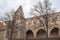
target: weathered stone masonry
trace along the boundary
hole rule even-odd
[[[24,18],[23,9],[22,11],[22,6],[20,6],[15,13],[15,17],[14,15],[15,21],[14,25],[13,29],[14,27],[13,34],[13,39],[27,38],[43,38],[41,37],[45,38],[46,36],[46,28],[44,20],[42,16],[38,16],[39,18],[39,19],[37,17],[28,18]],[[55,13],[51,14],[50,13],[50,17],[48,16],[49,17],[48,20],[49,21],[48,24],[48,37],[59,37],[60,35],[60,12]],[[2,31],[0,31],[0,35],[2,35],[0,37],[3,37],[1,38],[0,39],[5,40],[5,39],[8,40],[9,35],[8,35],[11,31],[11,29],[7,29],[8,26],[6,26],[6,28]],[[40,22],[40,20],[38,20],[41,19],[42,22]],[[10,30],[10,32],[7,31]],[[54,19],[55,19],[55,20],[54,21]],[[8,33],[8,34],[7,35],[7,33]]]

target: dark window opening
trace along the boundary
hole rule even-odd
[[[59,34],[59,29],[58,28],[54,28],[51,32],[51,34],[49,35],[54,36],[58,36]]]
[[[46,31],[41,29],[41,31],[40,29],[37,33],[37,37],[40,38],[45,38],[46,36]]]
[[[33,38],[34,36],[32,31],[30,29],[28,32],[27,30],[26,37],[29,38]]]

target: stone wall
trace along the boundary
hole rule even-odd
[[[43,35],[42,36],[44,36],[47,30],[46,30],[47,28],[46,28],[46,25],[44,20],[44,15],[43,16],[33,17],[32,18],[24,18],[24,15],[23,14],[22,6],[19,7],[19,9],[15,12],[15,16],[14,16],[14,23],[13,26],[10,26],[10,24],[3,28],[3,30],[0,31],[0,38],[1,40],[9,40],[11,35],[11,28],[10,27],[13,27],[13,35],[12,35],[12,39],[20,39],[20,38],[26,38],[27,36],[32,36],[33,35],[33,38],[36,38],[39,37],[37,35],[39,34],[40,35],[40,33],[43,33]],[[59,37],[59,31],[60,31],[60,19],[57,18],[60,18],[60,13],[58,12],[58,13],[53,13],[53,14],[48,15],[48,37],[51,37],[50,35],[51,35],[51,32],[53,29],[57,31],[53,31],[53,33],[56,32],[56,34],[58,34],[57,36],[55,36],[55,37]],[[8,22],[7,24],[11,22],[7,21]],[[53,35],[52,37],[54,37]],[[41,31],[41,30],[43,30]],[[29,32],[31,32],[29,33]],[[30,34],[30,33],[32,33]],[[9,27],[10,26],[10,27]],[[57,32],[58,31],[58,32]],[[43,32],[44,32],[44,33]]]

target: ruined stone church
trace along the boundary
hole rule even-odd
[[[42,16],[40,16],[29,18],[24,18],[24,13],[21,5],[17,10],[18,11],[14,12],[14,20],[13,21],[15,22],[10,21],[6,21],[4,26],[0,32],[0,39],[3,40],[9,40],[11,37],[11,30],[12,32],[12,39],[18,39],[29,38],[33,39],[34,38],[46,38],[46,32],[47,30],[44,19]],[[50,16],[48,16],[48,38],[52,38],[53,36],[53,38],[58,37],[60,37],[60,12],[55,12],[57,13],[50,14]],[[13,30],[10,29],[13,27]],[[12,24],[14,26],[11,26]],[[9,25],[10,23],[11,25]],[[40,19],[42,20],[39,20]]]

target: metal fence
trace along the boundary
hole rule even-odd
[[[23,38],[21,39],[11,39],[14,40],[46,40],[46,38],[24,38],[26,39]],[[56,38],[48,38],[48,40],[60,40],[60,37]]]

